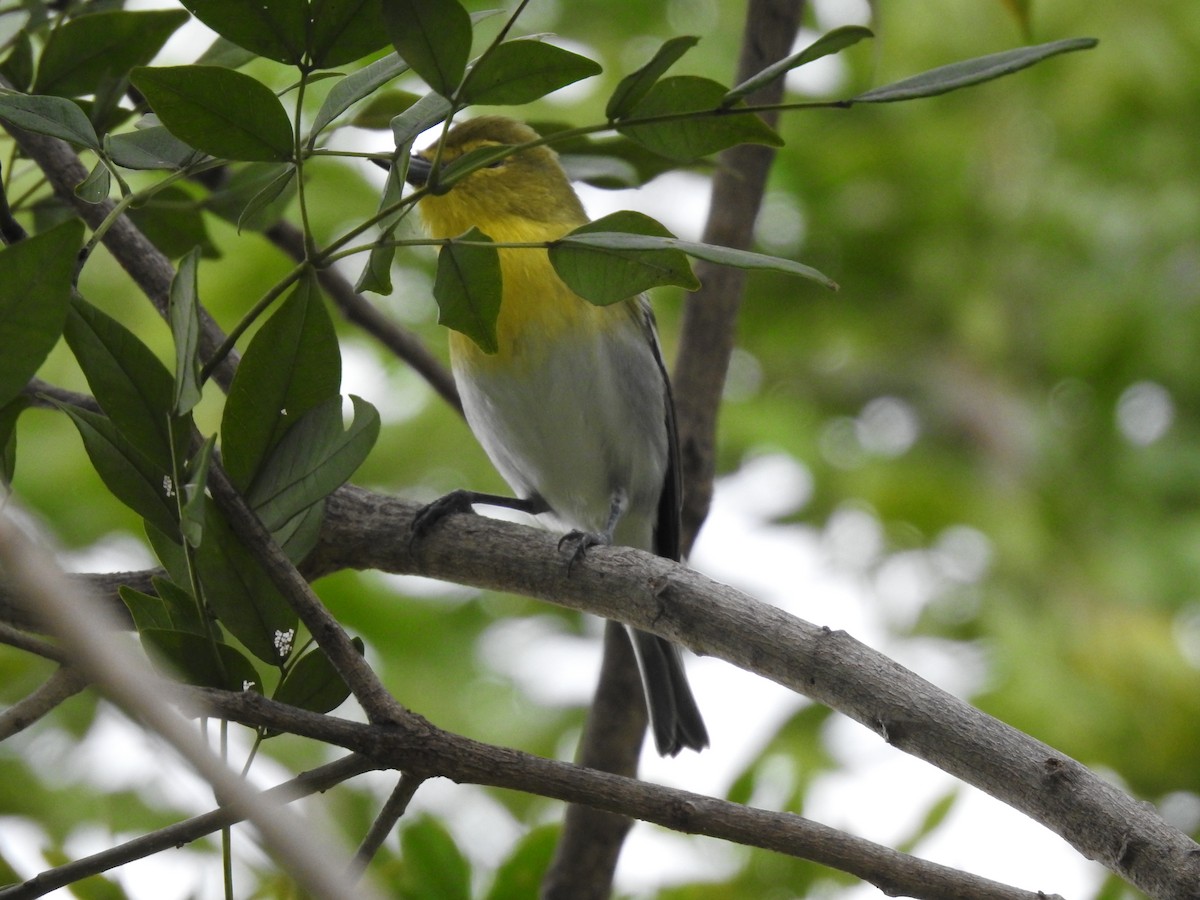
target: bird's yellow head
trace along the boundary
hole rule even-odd
[[[430,194],[420,201],[420,212],[433,238],[452,238],[476,226],[498,241],[540,240],[557,236],[588,221],[585,212],[554,152],[546,146],[538,146],[507,156],[455,182],[446,193]],[[517,145],[538,139],[537,133],[526,125],[500,116],[483,116],[456,125],[446,137],[440,159],[443,166],[477,148]],[[407,178],[415,186],[425,186],[434,152],[432,147],[415,155]]]

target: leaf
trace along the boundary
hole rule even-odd
[[[139,632],[148,629],[184,631],[199,635],[206,634],[195,600],[189,593],[169,580],[161,577],[154,577],[151,581],[158,595],[147,594],[123,585],[118,588],[119,595],[132,616],[135,627]]]
[[[276,690],[272,699],[298,708],[322,714],[332,711],[348,698],[350,689],[320,647],[315,647],[295,662]],[[353,638],[352,643],[360,654],[364,654],[365,646],[361,638]]]
[[[899,852],[912,854],[922,840],[935,831],[945,820],[952,811],[960,797],[959,790],[952,788],[936,799],[926,811],[921,821],[910,835],[897,843],[896,848]]]
[[[174,502],[170,495],[174,489],[170,482],[170,470],[157,465],[129,441],[106,416],[63,404],[56,404],[69,416],[79,432],[90,460],[105,485],[116,498],[165,534],[178,534],[178,526]]]
[[[80,298],[75,296],[70,304],[64,334],[71,349],[82,369],[93,394],[115,427],[160,471],[168,474],[172,469],[172,441],[168,423],[174,390],[171,376],[165,367],[145,344],[119,322]],[[181,441],[176,452],[182,452],[186,445]]]
[[[207,480],[216,441],[216,435],[211,435],[205,441],[200,450],[189,463],[182,489],[185,495],[184,500],[180,507],[181,518],[180,531],[182,538],[193,548],[198,547],[202,544],[207,502],[206,492]]]
[[[934,96],[1001,77],[1028,67],[1053,56],[1096,47],[1098,40],[1090,38],[1073,38],[1000,52],[936,68],[891,84],[870,90],[850,99],[850,103],[885,103]]]
[[[461,82],[470,52],[473,34],[470,16],[457,0],[389,0],[384,4],[383,16],[388,35],[400,55],[433,90],[444,97],[450,97]]]
[[[159,629],[165,630],[171,628],[171,618],[167,607],[161,598],[138,591],[126,585],[119,585],[118,590],[119,597],[129,611],[136,630]]]
[[[357,292],[369,291],[385,295],[392,292],[391,267],[397,247],[389,242],[404,212],[400,210],[379,221],[380,233],[379,242],[370,251],[355,286]],[[403,193],[404,175],[407,168],[407,154],[402,161],[396,161],[389,169],[379,206],[381,210],[390,206],[400,199]]]
[[[674,64],[690,49],[699,42],[699,38],[694,36],[677,36],[664,42],[649,62],[620,81],[609,99],[605,113],[607,120],[613,121],[627,115],[630,111]]]
[[[32,405],[27,397],[19,396],[0,408],[0,489],[12,484],[15,472],[17,444],[16,424],[20,413]]]
[[[77,104],[71,100],[59,97],[26,95],[0,90],[0,118],[29,131],[58,138],[72,144],[97,151],[101,148],[100,141],[91,122]]]
[[[284,658],[277,641],[291,631],[293,636],[298,618],[248,547],[233,532],[219,512],[212,504],[207,504],[204,530],[205,538],[196,552],[197,566],[205,600],[223,625],[255,656],[267,663],[278,666]]]
[[[320,531],[324,521],[325,501],[322,500],[308,507],[302,512],[272,532],[273,536],[290,560],[297,564],[302,561],[315,546],[320,536]]]
[[[342,397],[334,397],[310,410],[292,426],[274,448],[255,480],[253,489],[246,498],[267,528],[273,531],[341,486],[363,462],[378,436],[380,424],[378,413],[372,405],[358,397],[352,397],[354,416],[349,428],[342,430]]]
[[[341,360],[337,337],[314,277],[302,280],[287,299],[254,336],[244,355],[227,397],[221,428],[224,467],[236,487],[248,492],[264,460],[291,425],[312,408],[340,394]]]
[[[227,183],[207,199],[205,206],[217,215],[237,225],[239,229],[262,230],[274,224],[281,216],[295,194],[294,167],[287,163],[251,163],[234,168]],[[273,201],[263,206],[263,199],[274,196]]]
[[[117,10],[74,17],[52,30],[41,57],[34,89],[34,93],[73,96],[93,93],[101,80],[124,78],[131,68],[149,63],[170,37],[190,17],[182,10],[123,11]]]
[[[501,43],[480,59],[468,74],[463,84],[460,98],[463,103],[486,105],[519,105],[532,102],[555,90],[575,82],[601,73],[601,66],[592,60],[542,41],[532,40],[519,40]]]
[[[391,124],[395,144],[398,148],[410,145],[416,137],[426,130],[443,121],[451,112],[453,108],[449,101],[437,93],[431,93],[424,96],[393,120]]]
[[[0,354],[0,407],[7,405],[29,382],[59,339],[64,327],[78,252],[82,243],[83,225],[78,219],[69,221],[0,250]]]
[[[542,825],[532,829],[521,838],[508,858],[498,868],[492,885],[485,900],[521,900],[538,895],[538,890],[545,874],[548,870],[561,834],[561,828],[557,825]]]
[[[254,231],[267,229],[278,221],[297,190],[296,178],[297,170],[294,165],[286,164],[280,170],[276,176],[269,181],[255,194],[251,197],[238,218],[237,225],[239,234],[243,229]]]
[[[789,71],[831,54],[837,53],[867,38],[875,37],[871,30],[862,26],[850,25],[837,28],[823,35],[804,49],[769,66],[735,87],[726,94],[722,102],[722,106],[728,106],[769,84]]]
[[[197,269],[200,252],[198,247],[182,259],[170,287],[168,302],[168,316],[175,347],[174,397],[172,413],[177,416],[190,412],[201,399],[199,351],[200,319],[198,302]]]
[[[261,686],[261,679],[250,660],[235,647],[222,643],[212,644],[207,637],[188,632],[153,628],[140,632],[139,638],[157,668],[180,679],[188,684],[240,692],[248,686]]]
[[[215,157],[251,161],[283,161],[291,158],[293,151],[292,127],[282,104],[269,88],[249,76],[222,67],[191,65],[174,67],[136,68],[130,76],[134,86],[143,93],[165,126],[182,141]]]
[[[411,107],[419,100],[420,96],[407,91],[390,90],[377,93],[355,113],[348,123],[354,127],[373,130],[385,130],[391,128],[392,121]]]
[[[460,238],[449,242],[440,250],[433,292],[439,307],[439,323],[470,337],[485,353],[495,353],[498,349],[496,326],[502,296],[502,279],[498,253],[491,245],[491,239],[475,227]],[[459,241],[486,242],[487,246],[469,245]]]
[[[775,131],[753,113],[736,113],[737,107],[721,109],[727,89],[715,81],[697,76],[676,76],[658,81],[626,117],[630,124],[618,123],[618,131],[656,153],[680,161],[690,161],[741,143],[756,143],[779,147],[783,143]],[[640,118],[653,118],[661,116],[673,117],[666,121],[637,125],[632,122]],[[714,114],[680,117],[689,113],[710,113],[720,110]]]
[[[620,211],[578,228],[552,245],[549,251],[550,261],[561,278],[572,290],[593,304],[606,305],[622,301],[655,286],[671,284],[695,291],[699,286],[685,255],[674,247],[666,244],[618,247],[606,238],[645,236],[675,240],[670,232],[654,219],[634,211]]]
[[[318,68],[330,68],[340,66],[376,52],[390,42],[384,25],[380,0],[312,0],[310,17],[311,25],[308,50],[311,63]]]
[[[171,185],[157,191],[143,204],[126,209],[126,214],[158,249],[170,259],[177,259],[196,248],[204,259],[218,257],[219,253],[209,236],[203,213],[204,204],[178,185]]]
[[[615,232],[590,234],[577,231],[557,242],[592,247],[599,247],[615,251],[627,251],[671,249],[680,251],[689,256],[720,264],[746,269],[757,269],[780,272],[814,281],[831,290],[837,290],[837,284],[814,268],[783,258],[730,248],[667,237],[657,237]]]
[[[226,39],[258,55],[294,66],[302,61],[305,53],[309,10],[308,3],[301,0],[214,0],[181,0],[182,4],[198,19]]]
[[[470,870],[468,862],[456,845],[452,837],[441,823],[429,816],[421,816],[401,832],[401,851],[405,865],[400,878],[401,895],[416,900],[467,900],[470,896]]]
[[[329,91],[321,105],[312,125],[311,134],[316,136],[352,105],[372,94],[380,87],[409,69],[408,65],[397,53],[391,53],[353,73],[344,77]]]
[[[85,179],[76,186],[74,192],[80,199],[88,203],[99,203],[108,198],[111,185],[111,174],[103,161],[98,161]]]
[[[122,134],[106,136],[106,148],[112,161],[123,168],[138,170],[167,169],[179,169],[205,158],[204,154],[180,140],[161,124]]]

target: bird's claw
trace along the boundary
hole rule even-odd
[[[570,574],[571,569],[575,563],[585,558],[588,550],[593,547],[600,546],[607,546],[611,544],[611,538],[601,533],[589,532],[576,529],[568,532],[559,539],[558,548],[561,553],[565,545],[574,543],[575,547],[571,554],[567,564],[567,573]]]
[[[473,513],[472,498],[471,492],[459,489],[451,492],[431,502],[419,510],[414,517],[409,542],[410,546],[427,535],[447,516],[462,513]]]

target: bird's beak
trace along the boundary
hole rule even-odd
[[[428,183],[430,175],[432,171],[432,165],[430,161],[419,156],[414,156],[410,157],[405,179],[410,185],[418,188],[425,187]]]

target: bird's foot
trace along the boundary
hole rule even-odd
[[[460,489],[451,492],[431,502],[419,510],[414,517],[409,542],[410,546],[426,536],[446,517],[453,514],[474,513],[473,504],[476,500],[476,493]]]
[[[611,545],[612,539],[610,535],[594,532],[589,532],[576,529],[564,534],[557,545],[560,553],[566,545],[575,544],[568,561],[567,566],[568,576],[575,563],[585,558],[587,551],[593,547]]]

